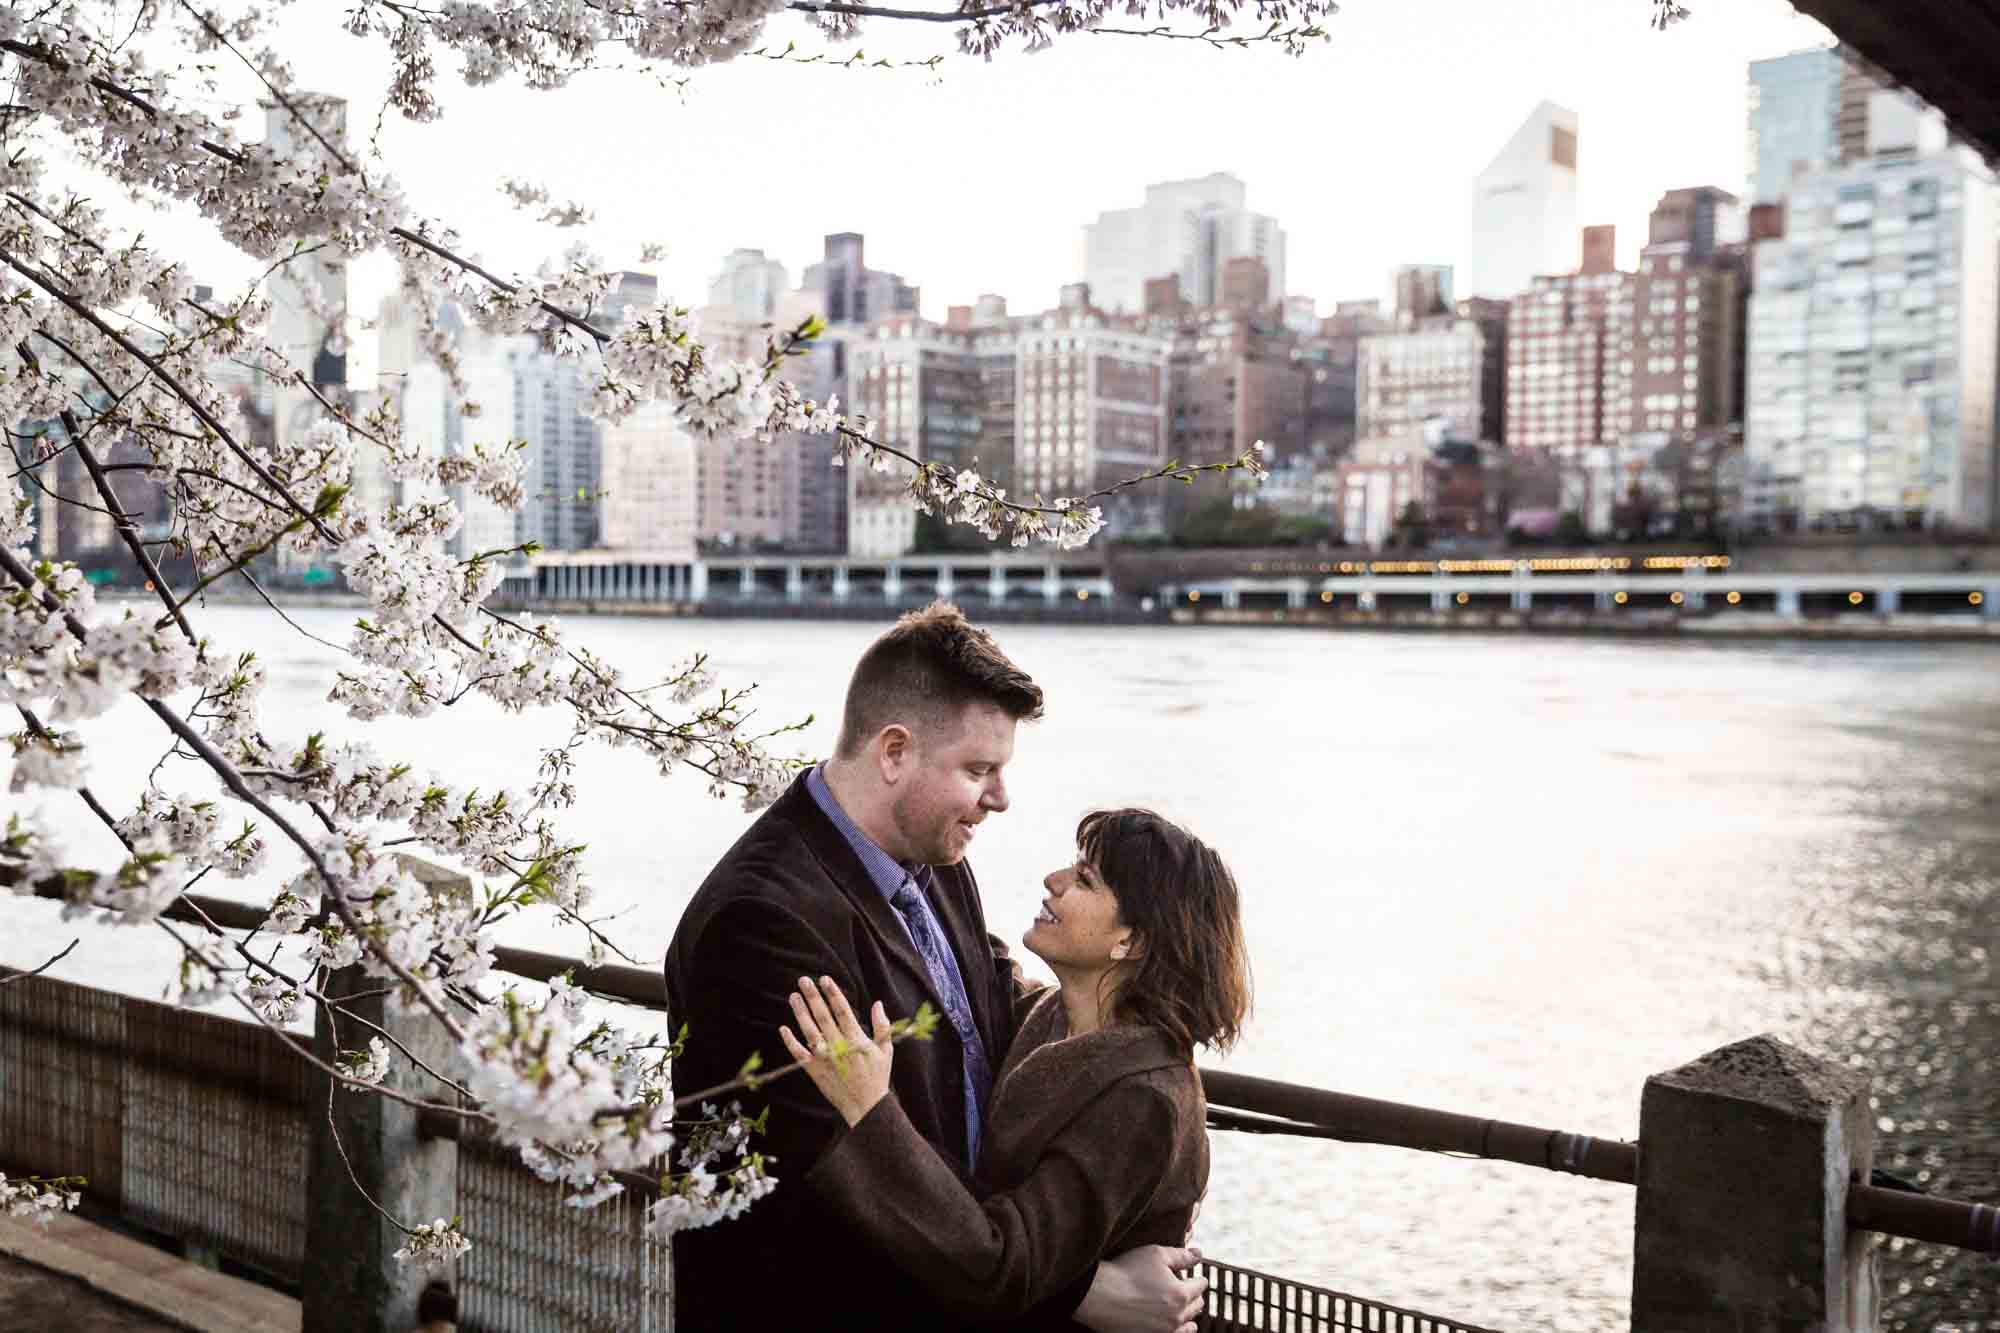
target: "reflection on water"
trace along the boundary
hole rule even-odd
[[[1813,909],[1801,921],[1770,981],[1788,998],[1788,1009],[1805,1042],[1831,1052],[1845,1051],[1853,1065],[1871,1074],[1878,1121],[1876,1164],[1934,1194],[1986,1202],[2000,1200],[2000,910],[2000,747],[1989,728],[1995,712],[1984,709],[1937,726],[1936,714],[1912,713],[1906,733],[1925,740],[1857,781],[1849,798],[1855,811],[1875,822],[1800,870]],[[1882,1253],[1885,1329],[1990,1333],[2000,1329],[2000,1275],[1993,1260],[1963,1250],[1895,1240]]]
[[[1497,636],[1406,636],[1211,628],[1002,627],[1001,642],[1049,690],[1048,718],[1022,731],[1005,815],[984,825],[972,854],[993,929],[1013,939],[1035,914],[1043,872],[1067,861],[1077,814],[1093,806],[1148,803],[1185,820],[1219,847],[1242,885],[1258,1009],[1230,1068],[1296,1082],[1614,1138],[1634,1136],[1645,1077],[1764,1030],[1871,1070],[1882,1106],[1881,1165],[1960,1197],[2000,1201],[2000,1134],[1993,1091],[2000,1032],[1993,957],[2000,928],[2000,658],[1984,647],[1636,643]],[[1603,1333],[1626,1326],[1634,1191],[1526,1168],[1336,1143],[1218,1135],[1198,1240],[1218,1258],[1517,1333]],[[589,845],[590,877],[633,951],[657,959],[689,893],[746,822],[686,777],[666,782],[633,750],[584,756],[562,832]],[[265,721],[275,740],[363,731],[388,755],[481,787],[530,776],[536,749],[568,734],[560,714],[504,715],[472,698],[422,726],[390,718],[356,729],[324,702],[338,653],[295,637],[260,610],[205,612],[202,627],[231,648],[256,646],[272,669]],[[800,742],[810,754],[830,748],[845,671],[877,629],[864,624],[574,620],[568,630],[631,675],[705,649],[724,682],[757,682],[762,723],[818,716]],[[1886,1256],[1895,1327],[2000,1333],[1993,1264],[1909,1247]],[[157,932],[94,930],[55,974],[157,996],[169,955]],[[90,727],[99,795],[125,809],[164,741],[142,708],[123,707]],[[49,904],[10,904],[0,961],[34,966],[72,938]],[[109,856],[112,844],[81,807],[54,808],[85,858]],[[343,641],[342,616],[302,611],[306,629]],[[581,953],[581,942],[541,932],[509,941]],[[175,791],[194,775],[170,763],[162,778]]]

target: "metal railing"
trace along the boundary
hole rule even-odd
[[[1250,1330],[1270,1330],[1285,1333],[1495,1333],[1487,1329],[1204,1259],[1200,1267],[1209,1284],[1207,1310],[1197,1326],[1201,1333],[1246,1333]]]
[[[297,1282],[304,1237],[307,1068],[275,1033],[238,1021],[36,977],[0,987],[0,1168],[88,1176],[93,1204],[292,1284]],[[510,1155],[469,1135],[461,1146],[459,1213],[475,1247],[458,1274],[461,1309],[467,1328],[667,1328],[668,1266],[664,1244],[643,1238],[643,1185],[581,1219]],[[1212,1126],[1220,1130],[1322,1137],[1500,1160],[1630,1185],[1636,1183],[1639,1145],[1203,1069]],[[1468,1325],[1212,1262],[1207,1328],[1291,1328],[1307,1333],[1376,1328],[1399,1333],[1475,1333]],[[1848,1226],[2000,1256],[2000,1208],[1858,1183],[1848,1191]],[[495,967],[537,981],[571,972],[579,986],[612,1000],[663,1009],[664,979],[655,971],[620,966],[590,967],[557,955],[501,947]],[[254,928],[265,914],[261,907],[189,895],[166,915],[234,930]],[[440,1136],[457,1138],[457,1118],[429,1117]]]
[[[291,1291],[300,1287],[307,1234],[307,1153],[315,1108],[307,1103],[312,1071],[276,1032],[251,1023],[1,968],[0,1027],[0,1171],[86,1176],[89,1211],[182,1243]],[[498,1331],[666,1330],[670,1292],[666,1246],[644,1235],[644,1199],[622,1195],[581,1216],[511,1154],[492,1145],[468,1144],[458,1160],[457,1211],[474,1248],[458,1266],[455,1287],[463,1328]]]

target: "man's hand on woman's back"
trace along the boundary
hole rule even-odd
[[[1208,1281],[1193,1270],[1200,1257],[1198,1249],[1142,1246],[1100,1263],[1090,1290],[1071,1317],[1097,1333],[1194,1333]]]

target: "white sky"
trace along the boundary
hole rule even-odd
[[[1388,268],[1400,262],[1464,262],[1471,180],[1542,98],[1580,113],[1580,223],[1617,223],[1623,259],[1635,256],[1651,206],[1664,189],[1707,184],[1743,189],[1746,62],[1829,40],[1783,0],[1710,0],[1665,34],[1650,30],[1648,0],[1349,0],[1305,57],[1109,35],[1077,35],[1036,56],[1002,55],[988,64],[950,54],[938,82],[922,70],[832,69],[747,60],[696,72],[680,95],[632,73],[598,72],[555,94],[443,86],[444,119],[428,127],[387,120],[384,153],[416,205],[458,227],[478,253],[505,266],[528,268],[575,236],[528,224],[493,188],[502,174],[534,180],[598,210],[585,235],[608,263],[631,263],[646,239],[666,242],[662,294],[699,305],[724,252],[758,246],[787,264],[794,283],[829,231],[865,232],[869,262],[922,285],[927,315],[995,290],[1018,312],[1052,306],[1059,284],[1081,277],[1082,227],[1104,209],[1137,205],[1146,183],[1227,170],[1247,181],[1250,207],[1276,216],[1289,233],[1288,289],[1320,301],[1386,295]],[[379,44],[346,36],[334,5],[317,1],[290,10],[288,51],[303,84],[349,96],[351,134],[365,137],[373,123],[386,70]],[[858,46],[872,58],[951,52],[948,28],[875,21]],[[228,282],[248,273],[223,247],[168,219],[150,219],[203,273]],[[772,26],[773,45],[823,46],[809,28],[786,20]],[[372,280],[358,273],[357,307],[372,314]]]

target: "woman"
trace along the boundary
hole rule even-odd
[[[1048,896],[1022,943],[1051,967],[1059,984],[1023,998],[1024,1013],[989,1100],[977,1177],[983,1201],[912,1127],[888,1089],[893,1050],[888,1017],[878,1001],[868,1035],[830,979],[804,980],[791,1000],[800,1035],[781,1027],[781,1040],[848,1124],[803,1183],[947,1309],[961,1316],[1026,1329],[1068,1329],[1075,1283],[1100,1259],[1143,1244],[1185,1245],[1207,1180],[1206,1104],[1192,1059],[1196,1045],[1225,1049],[1237,1036],[1248,1009],[1249,986],[1236,883],[1215,852],[1181,828],[1146,810],[1089,813],[1078,825],[1076,862],[1045,877]]]

